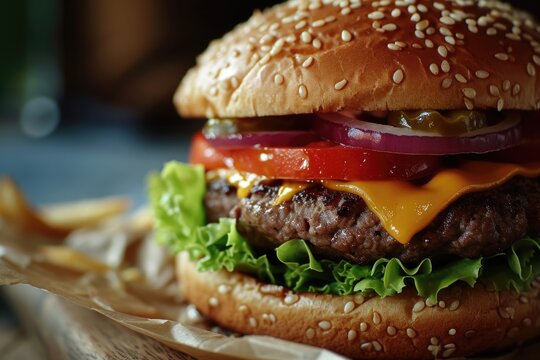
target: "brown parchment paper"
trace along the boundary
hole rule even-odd
[[[106,218],[96,216],[94,208],[93,219],[100,219],[82,227],[60,232],[47,229],[46,211],[34,210],[27,204],[18,204],[11,193],[3,193],[0,185],[0,285],[27,284],[61,296],[83,307],[94,310],[124,326],[197,358],[212,359],[315,359],[322,360],[345,359],[340,356],[325,350],[264,336],[242,336],[228,333],[201,316],[193,306],[184,302],[175,277],[173,257],[167,250],[154,242],[151,215],[147,209],[136,211],[127,216],[113,212]],[[538,349],[531,349],[532,357],[524,356],[523,351],[518,355],[522,358],[535,358]],[[499,359],[510,359],[518,356],[513,353],[504,356]]]
[[[202,317],[193,306],[184,302],[175,277],[173,257],[166,249],[156,244],[153,237],[151,215],[145,208],[128,215],[103,218],[91,226],[60,232],[47,229],[47,218],[41,210],[34,210],[27,204],[23,204],[24,209],[11,205],[11,212],[6,211],[8,201],[13,201],[0,191],[0,285],[27,284],[63,297],[83,307],[94,310],[124,326],[197,358],[212,359],[316,359],[327,360],[344,358],[324,350],[268,337],[229,334]],[[56,218],[54,226],[59,226]]]

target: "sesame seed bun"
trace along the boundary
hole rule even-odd
[[[244,334],[268,335],[332,350],[352,358],[403,359],[424,359],[457,357],[483,353],[494,354],[539,336],[540,319],[539,282],[530,291],[523,293],[489,291],[480,284],[473,288],[465,286],[454,286],[440,294],[438,304],[427,303],[410,291],[389,298],[354,296],[338,296],[307,293],[296,294],[280,286],[264,284],[249,276],[222,271],[215,273],[201,273],[196,270],[196,266],[181,254],[177,260],[177,269],[183,293],[201,312],[225,327]]]
[[[213,42],[184,79],[173,99],[181,114],[187,117],[249,117],[349,110],[372,111],[414,109],[480,109],[487,108],[532,110],[540,107],[540,84],[537,77],[540,70],[540,28],[530,15],[501,2],[464,0],[448,2],[390,0],[374,1],[308,1],[298,0],[283,3],[261,13],[255,13],[251,19],[220,39]]]

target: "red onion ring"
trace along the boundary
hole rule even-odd
[[[474,153],[478,154],[496,151],[519,145],[522,139],[522,130],[519,117],[511,116],[498,124],[471,132],[464,136],[443,136],[432,133],[407,129],[367,122],[357,119],[353,113],[343,112],[341,113],[330,113],[318,114],[315,126],[316,131],[323,137],[329,140],[344,145],[369,149],[382,152],[421,155],[444,155]]]
[[[295,147],[302,146],[315,141],[321,140],[320,136],[315,131],[263,131],[259,132],[242,133],[224,136],[205,136],[206,140],[215,148],[224,148],[229,149],[251,147]]]

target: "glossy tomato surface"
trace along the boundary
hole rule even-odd
[[[360,180],[401,179],[416,179],[431,175],[439,166],[439,157],[396,154],[385,153],[344,146],[325,141],[314,142],[302,147],[259,148],[253,147],[248,147],[240,149],[218,149],[211,146],[200,132],[194,137],[192,145],[190,159],[192,163],[202,164],[209,170],[224,168],[253,173],[271,178],[284,179],[313,180],[345,180],[349,181]]]

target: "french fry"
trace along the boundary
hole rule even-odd
[[[111,217],[122,214],[129,208],[130,204],[129,200],[122,198],[112,198],[93,200],[89,200],[67,204],[54,205],[46,207],[39,211],[35,210],[26,199],[23,194],[11,179],[6,177],[0,180],[0,217],[8,223],[16,226],[24,231],[35,233],[54,238],[65,238],[70,232],[83,227],[89,227],[97,224]]]
[[[104,198],[106,199],[88,200],[64,204],[59,204],[47,206],[40,209],[39,213],[44,220],[51,226],[64,229],[76,229],[94,225],[114,216],[119,215],[127,211],[130,207],[130,203],[127,199],[121,198]]]
[[[39,254],[43,256],[46,261],[59,267],[65,268],[81,272],[104,272],[108,270],[107,265],[87,255],[70,248],[63,246],[43,246],[39,248]]]

